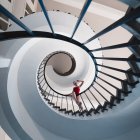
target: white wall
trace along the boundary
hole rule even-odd
[[[11,3],[7,0],[0,0],[0,4],[5,7],[8,11],[12,12],[12,7],[13,3]]]
[[[0,71],[0,81],[2,81],[0,85],[0,90],[1,88],[0,93],[0,122],[1,126],[5,131],[11,138],[11,139],[16,140],[20,140],[20,137],[26,138],[27,140],[31,140],[30,139],[23,130],[15,118],[15,117],[12,111],[11,110],[10,103],[9,105],[8,97],[6,93],[7,93],[7,82],[8,68],[1,68]]]

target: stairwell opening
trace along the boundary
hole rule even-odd
[[[58,51],[54,52],[48,55],[45,68],[50,65],[53,67],[54,72],[61,76],[67,76],[73,73],[75,69],[76,65],[76,62],[74,58],[70,53],[63,51]]]

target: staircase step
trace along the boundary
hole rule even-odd
[[[92,108],[88,111],[87,115],[91,115],[92,112],[95,112],[95,109]]]
[[[85,110],[82,110],[84,111],[80,112],[79,116],[86,115],[86,113],[89,111]]]
[[[129,83],[132,83],[133,87],[135,87],[135,85],[139,83],[139,82],[138,78],[131,74],[127,73],[125,73],[126,76]]]
[[[140,69],[137,63],[138,62],[131,61],[129,62],[128,62],[133,72],[136,73],[140,74]]]
[[[63,112],[67,110],[64,108],[59,109],[60,112]]]
[[[111,107],[116,106],[114,102],[115,101],[115,97],[112,96],[110,100],[109,108],[113,108]]]
[[[125,99],[122,97],[122,94],[120,90],[115,91],[117,92],[116,99],[116,103],[119,103]]]
[[[106,100],[104,104],[102,107],[101,111],[103,112],[107,110],[108,110],[107,107],[109,104]]]
[[[61,109],[60,108],[59,106],[53,106],[53,108],[57,109]]]
[[[123,25],[122,26],[130,32],[136,37],[140,40],[140,24],[135,20],[131,20],[133,21],[130,21]]]
[[[67,110],[69,111],[65,111],[65,114],[73,113],[73,111],[71,110]]]
[[[52,105],[56,105],[54,103],[50,102],[48,102],[48,104]]]
[[[100,105],[98,105],[94,112],[94,114],[99,114],[101,112],[99,112],[102,108],[102,106]]]
[[[78,110],[78,111],[75,112],[75,115],[82,113]]]
[[[127,83],[121,82],[122,86],[122,90],[124,91],[123,94],[124,96],[128,96],[128,94],[132,92],[132,89]]]

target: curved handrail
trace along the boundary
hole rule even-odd
[[[62,51],[59,51],[52,53],[44,58],[39,67],[39,70],[43,68],[42,74],[43,72],[42,76],[44,76],[44,79],[48,87],[54,92],[60,95],[65,96],[69,96],[69,94],[63,94],[59,92],[58,92],[52,88],[50,84],[49,84],[45,75],[46,67],[47,64],[51,57],[56,54],[62,52]],[[93,78],[93,80],[89,87],[87,87],[83,92],[79,93],[82,94],[88,89],[92,86],[92,84],[95,80],[95,78]],[[40,71],[38,71],[38,74],[40,74]],[[63,54],[64,53],[67,53],[65,52],[63,50]],[[37,78],[39,77],[38,75]],[[39,79],[38,80],[39,82]]]

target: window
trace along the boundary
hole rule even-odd
[[[25,12],[25,16],[26,16],[33,13],[32,9],[30,8],[28,4],[26,4]]]
[[[8,18],[4,15],[1,13],[0,14],[0,29],[2,30],[6,30],[8,27],[9,18]]]
[[[31,0],[34,5],[35,0]]]
[[[0,19],[0,29],[2,30],[6,30],[8,27],[8,22],[3,21],[5,20]]]
[[[25,10],[25,16],[29,15],[28,14],[27,10],[26,12]]]
[[[0,14],[0,18],[4,19],[4,20],[8,21],[8,18],[4,15],[1,13]]]

